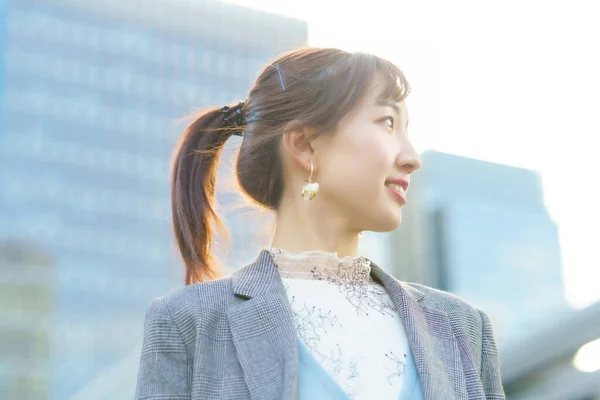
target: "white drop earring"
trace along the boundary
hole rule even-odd
[[[316,196],[319,189],[319,184],[316,182],[312,182],[312,177],[314,169],[313,166],[312,161],[308,160],[308,167],[307,171],[309,171],[309,177],[304,179],[306,183],[302,189],[302,198],[306,201],[313,199]]]

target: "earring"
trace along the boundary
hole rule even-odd
[[[304,179],[306,183],[302,189],[302,198],[306,201],[313,199],[316,195],[319,189],[319,184],[311,181],[313,173],[314,168],[313,167],[312,161],[308,160],[308,167],[307,171],[309,171],[309,177]]]

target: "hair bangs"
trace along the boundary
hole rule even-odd
[[[375,55],[360,53],[346,53],[346,57],[339,59],[335,64],[331,65],[319,74],[319,88],[324,89],[322,100],[319,105],[322,112],[322,118],[319,118],[320,126],[325,130],[329,130],[335,127],[341,118],[352,110],[364,99],[366,94],[373,89],[381,92],[378,96],[380,100],[388,100],[400,103],[406,99],[410,91],[410,86],[405,76],[397,66],[390,62]]]
[[[361,82],[362,89],[360,93],[366,93],[362,90],[380,90],[379,100],[387,100],[400,103],[405,100],[408,96],[410,92],[410,86],[408,81],[402,71],[394,64],[380,57],[371,54],[363,53],[354,53],[352,57],[356,60],[355,64],[356,70],[355,82]]]

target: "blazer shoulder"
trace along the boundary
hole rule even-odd
[[[232,295],[231,282],[231,277],[225,277],[215,280],[202,282],[175,289],[162,296],[153,299],[149,304],[162,304],[168,308],[171,313],[177,313],[182,310],[199,308],[210,309],[220,309],[229,303],[229,299]]]

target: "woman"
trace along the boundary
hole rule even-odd
[[[245,102],[208,111],[189,126],[177,147],[172,177],[172,202],[175,237],[186,265],[186,287],[151,302],[148,307],[136,398],[143,399],[504,399],[494,335],[487,314],[454,295],[418,284],[397,281],[368,259],[356,254],[361,231],[389,232],[399,226],[411,176],[420,166],[420,160],[407,134],[408,118],[405,102],[410,88],[402,72],[394,65],[375,56],[332,49],[304,48],[282,55],[262,71]],[[211,254],[213,225],[220,223],[214,207],[216,165],[221,149],[230,135],[243,136],[235,170],[240,189],[251,201],[276,213],[276,223],[271,247],[260,252],[254,262],[222,278]]]

